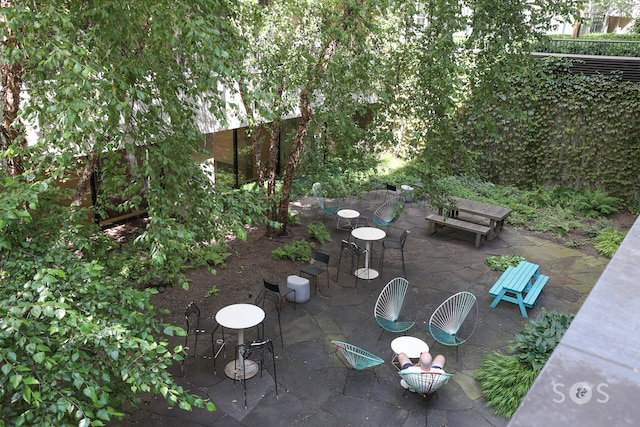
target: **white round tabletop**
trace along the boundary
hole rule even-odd
[[[357,218],[361,215],[358,211],[350,209],[342,209],[337,212],[337,215],[342,218],[349,219],[353,219]]]
[[[225,328],[238,329],[243,329],[252,327],[257,325],[264,320],[265,316],[264,310],[256,305],[250,304],[233,304],[220,309],[215,316],[216,321]]]
[[[354,238],[366,241],[374,241],[383,239],[386,235],[385,231],[378,228],[372,227],[361,227],[353,229],[351,234]]]
[[[413,337],[409,336],[402,336],[394,339],[391,343],[391,347],[395,354],[404,353],[410,358],[414,359],[419,358],[421,353],[429,351],[429,346],[423,341],[418,338]]]

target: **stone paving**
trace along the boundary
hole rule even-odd
[[[172,367],[172,373],[185,388],[213,401],[218,409],[213,413],[198,408],[190,412],[168,407],[162,398],[149,398],[119,426],[270,426],[293,425],[318,426],[342,425],[357,426],[416,426],[425,424],[425,415],[429,426],[471,427],[506,426],[507,420],[486,407],[478,384],[473,377],[485,354],[506,349],[513,334],[522,330],[526,322],[516,305],[503,302],[491,310],[488,290],[501,274],[484,264],[485,257],[492,255],[520,255],[540,266],[541,273],[551,277],[533,308],[528,310],[529,319],[535,318],[543,309],[576,312],[606,266],[608,259],[591,257],[535,237],[526,237],[507,225],[496,239],[476,249],[474,235],[462,231],[442,229],[430,237],[425,233],[425,206],[417,203],[407,203],[403,214],[389,233],[399,235],[405,228],[409,233],[405,248],[406,274],[418,300],[418,324],[407,334],[420,338],[430,345],[432,354],[443,354],[447,360],[445,370],[453,374],[453,379],[428,401],[415,393],[403,393],[395,367],[391,363],[393,353],[389,344],[395,336],[389,332],[382,333],[373,316],[373,309],[380,290],[392,279],[403,274],[400,261],[385,261],[381,278],[369,281],[359,280],[356,290],[346,262],[337,273],[340,240],[348,238],[348,232],[336,229],[334,219],[328,216],[323,221],[332,234],[333,241],[323,245],[322,250],[331,252],[328,288],[324,276],[320,276],[318,292],[305,304],[285,304],[281,315],[283,347],[274,308],[266,303],[265,333],[275,344],[278,393],[276,398],[272,364],[269,358],[262,374],[247,381],[248,407],[245,411],[242,384],[227,378],[223,372],[224,363],[232,359],[232,351],[217,360],[217,375],[210,359],[188,359],[184,372],[178,367]],[[476,294],[480,312],[477,327],[471,339],[459,347],[459,361],[454,348],[435,344],[428,332],[428,321],[435,308],[450,295],[463,290]],[[388,362],[376,369],[379,382],[370,374],[351,375],[343,392],[347,370],[338,358],[331,340],[346,341],[376,354]],[[371,214],[384,199],[384,193],[347,198],[341,205],[358,210],[371,223]],[[306,198],[292,205],[302,215],[317,215],[315,199]],[[380,242],[373,243],[374,267],[378,262]],[[297,271],[282,272],[282,282],[286,284],[286,277]],[[229,349],[235,345],[232,338]]]

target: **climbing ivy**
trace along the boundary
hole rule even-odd
[[[474,96],[468,100],[468,106],[460,111],[459,122],[464,124],[460,144],[482,155],[477,163],[478,174],[491,182],[514,185],[524,188],[540,185],[549,186],[558,184],[578,190],[598,190],[620,199],[622,208],[638,207],[640,146],[637,142],[640,135],[640,123],[637,119],[640,102],[640,87],[637,83],[622,81],[620,73],[607,76],[574,74],[569,71],[570,63],[563,59],[550,58],[532,62],[520,72],[514,68],[512,73],[504,77],[509,81],[510,90],[500,90],[506,86],[502,84],[495,86],[499,92],[490,97]]]

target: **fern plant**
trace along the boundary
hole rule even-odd
[[[594,218],[602,216],[607,216],[618,211],[617,207],[618,201],[617,197],[610,196],[603,192],[599,191],[591,191],[586,193],[576,202],[576,206],[582,214],[589,218]]]
[[[594,248],[596,249],[598,253],[611,259],[626,236],[626,233],[622,233],[612,228],[604,228],[592,240]]]
[[[286,245],[277,248],[272,251],[272,257],[276,260],[290,259],[294,261],[311,262],[312,244],[304,240],[298,240]]]
[[[329,232],[326,228],[324,224],[318,223],[312,223],[308,225],[308,236],[309,238],[318,240],[321,244],[323,244],[332,240]]]

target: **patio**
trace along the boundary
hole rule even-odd
[[[218,374],[214,375],[212,361],[208,359],[189,359],[184,374],[177,365],[172,372],[180,384],[195,393],[211,399],[218,408],[214,413],[199,409],[190,412],[168,407],[164,399],[148,399],[141,409],[132,412],[125,421],[116,424],[126,426],[186,426],[318,425],[405,426],[424,425],[426,404],[430,426],[506,426],[508,420],[493,415],[491,408],[486,407],[479,388],[473,377],[485,354],[507,347],[512,336],[538,315],[542,308],[576,313],[608,263],[606,258],[597,259],[538,238],[523,236],[507,225],[496,239],[475,248],[473,234],[453,229],[444,229],[433,235],[426,235],[425,208],[419,203],[407,203],[402,215],[388,233],[398,235],[404,230],[409,230],[405,251],[406,275],[416,294],[418,305],[418,323],[408,334],[429,343],[432,355],[443,354],[447,359],[445,370],[454,376],[429,402],[401,388],[390,345],[394,335],[386,331],[378,341],[381,330],[373,316],[373,308],[380,290],[393,278],[402,275],[402,262],[386,260],[381,277],[370,281],[360,280],[354,291],[354,278],[343,263],[336,283],[336,269],[342,240],[347,238],[349,231],[337,229],[335,219],[327,215],[324,221],[334,240],[322,246],[322,250],[331,252],[329,288],[321,275],[317,294],[294,310],[292,304],[286,302],[281,315],[284,349],[280,345],[278,323],[272,305],[266,304],[265,336],[275,343],[278,385],[277,400],[269,360],[263,374],[248,380],[248,410],[244,408],[243,387],[225,376],[222,369],[226,361],[232,360],[231,351],[227,351],[227,359],[217,359]],[[483,261],[488,255],[517,254],[540,266],[540,272],[551,277],[534,306],[528,310],[529,319],[523,318],[516,304],[500,304],[492,310],[489,290],[502,273],[490,270]],[[428,321],[435,308],[448,297],[459,291],[470,291],[477,297],[480,312],[478,324],[473,337],[459,348],[459,362],[454,348],[435,344],[428,332]],[[332,340],[344,341],[365,349],[384,359],[386,363],[375,370],[381,382],[376,382],[370,374],[351,375],[344,394],[342,390],[347,370],[338,359]],[[371,216],[385,196],[380,193],[364,194],[364,201],[352,196],[341,204],[345,208],[355,209],[371,223]],[[304,198],[291,206],[302,215],[316,215],[318,208],[314,198]],[[381,242],[373,242],[373,266],[377,269]],[[199,341],[198,351],[207,354],[205,338]],[[283,281],[298,271],[282,271]]]

